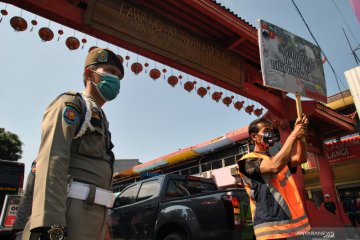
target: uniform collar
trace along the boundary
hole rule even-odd
[[[91,108],[93,111],[100,112],[101,110],[101,109],[96,103],[94,99],[89,93],[84,90],[82,93],[82,95],[88,99],[91,103]]]

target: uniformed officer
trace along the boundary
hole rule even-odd
[[[114,53],[107,49],[97,48],[88,53],[85,61],[84,76],[85,90],[81,93],[68,92],[59,96],[48,106],[43,117],[41,142],[36,165],[36,176],[31,217],[27,223],[23,235],[23,240],[34,239],[49,239],[56,240],[60,239],[79,240],[103,240],[105,235],[107,208],[111,208],[115,197],[111,191],[114,155],[111,150],[113,147],[109,130],[109,125],[105,115],[101,108],[106,102],[115,99],[120,89],[120,81],[123,77],[124,71],[122,63]]]

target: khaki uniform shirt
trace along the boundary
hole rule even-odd
[[[86,133],[79,138],[74,139],[77,130],[81,125],[86,104],[79,94],[68,93],[60,96],[49,105],[44,115],[42,127],[42,137],[36,165],[36,177],[31,218],[25,227],[23,239],[28,239],[27,231],[40,227],[50,227],[55,224],[66,227],[69,240],[81,240],[104,239],[106,214],[107,207],[95,204],[89,204],[84,201],[67,197],[68,182],[72,180],[90,184],[97,187],[110,190],[112,184],[113,162],[114,158],[111,150],[112,146],[108,129],[108,123],[104,114],[100,108],[92,106],[91,122],[95,130],[90,132],[89,128]]]

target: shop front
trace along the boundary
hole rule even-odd
[[[360,195],[360,136],[353,136],[337,141],[328,142],[324,144],[324,159],[319,155],[313,154],[309,156],[308,162],[305,167],[306,169],[304,178],[305,184],[305,189],[307,194],[307,198],[313,201],[318,208],[321,208],[322,204],[324,201],[324,195],[327,194],[333,195],[332,199],[336,200],[337,208],[342,208],[339,210],[343,210],[343,201],[347,196],[355,201]],[[338,213],[343,220],[345,217],[343,212],[339,211]],[[330,167],[329,172],[326,166]]]

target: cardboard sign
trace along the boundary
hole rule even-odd
[[[327,93],[324,72],[321,57],[321,51],[319,47],[298,36],[291,33],[277,26],[259,19],[260,26],[258,31],[260,55],[263,80],[265,86],[300,95],[309,98],[327,103]]]

